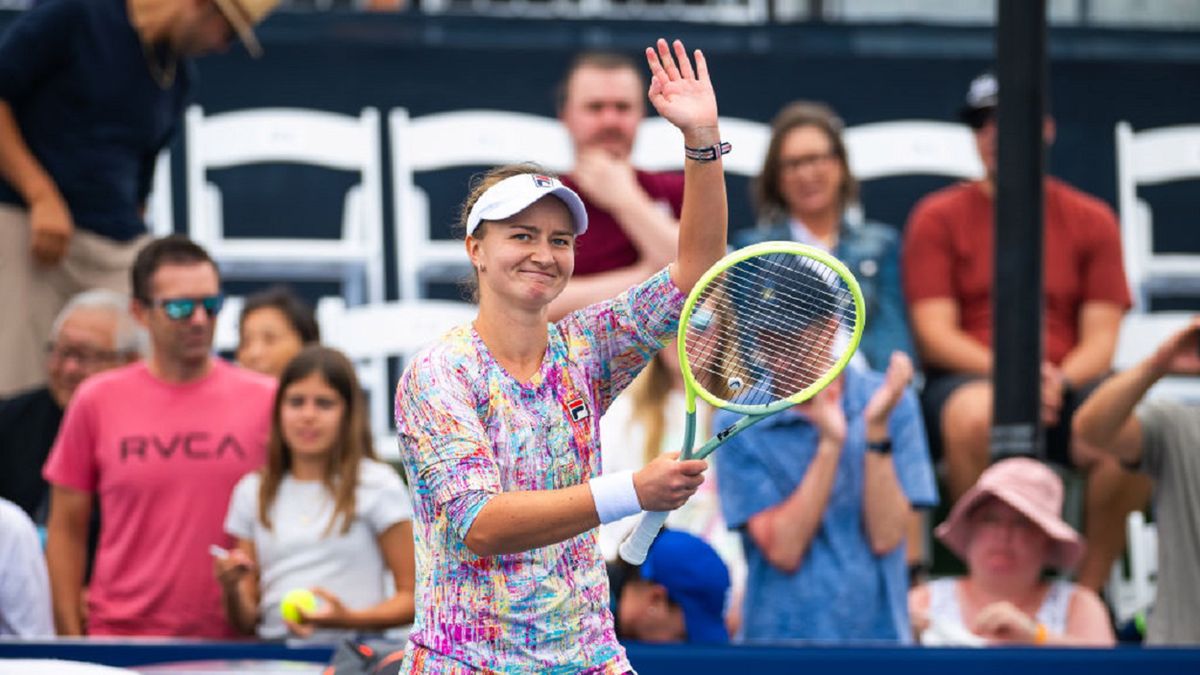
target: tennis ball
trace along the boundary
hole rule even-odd
[[[318,601],[315,595],[308,589],[300,588],[291,590],[284,595],[280,605],[280,613],[285,620],[298,624],[301,620],[300,611],[311,612],[317,608]]]

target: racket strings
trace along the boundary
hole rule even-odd
[[[786,398],[808,388],[836,366],[848,343],[848,332],[857,320],[853,293],[835,270],[814,258],[788,253],[770,253],[742,260],[710,280],[702,290],[685,330],[684,345],[689,367],[698,385],[718,398],[743,405],[760,405]]]

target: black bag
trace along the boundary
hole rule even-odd
[[[404,643],[379,639],[363,640],[347,638],[342,641],[335,651],[329,666],[323,671],[323,675],[399,675],[404,653]]]

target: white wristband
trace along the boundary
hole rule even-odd
[[[635,488],[632,470],[628,470],[599,476],[590,480],[589,485],[601,524],[613,522],[642,511]]]

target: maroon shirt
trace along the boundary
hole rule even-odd
[[[639,258],[638,250],[611,214],[591,204],[568,174],[560,177],[564,184],[579,193],[586,206],[588,218],[588,231],[577,240],[574,276],[584,276],[635,265]],[[639,184],[652,200],[669,209],[677,220],[681,213],[684,181],[682,173],[655,173],[636,171],[636,178]]]

